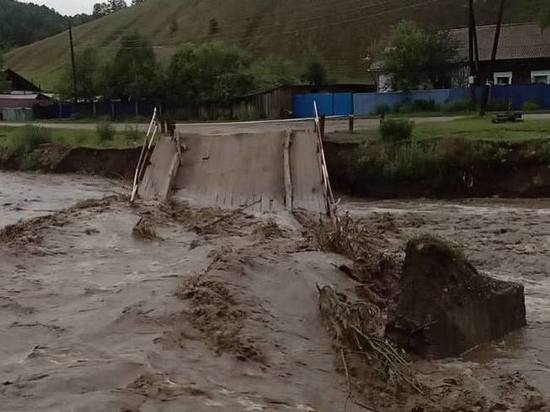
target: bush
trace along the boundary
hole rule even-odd
[[[420,112],[434,112],[439,110],[440,108],[435,102],[434,100],[430,99],[428,100],[415,100],[413,104],[415,111]]]
[[[431,99],[427,100],[417,100],[413,101],[407,100],[399,104],[395,108],[395,112],[403,114],[417,113],[424,112],[432,112],[439,111],[440,109],[439,105],[436,104],[434,100]]]
[[[395,154],[395,156],[390,162],[386,164],[385,172],[385,176],[394,179],[404,180],[411,179],[420,179],[430,175],[437,175],[437,171],[441,163],[441,158],[433,146],[429,145],[423,145],[413,142],[402,146]]]
[[[414,122],[407,120],[395,119],[391,119],[385,121],[381,123],[380,128],[380,132],[381,138],[383,142],[393,143],[411,139],[414,126]]]
[[[401,104],[396,108],[396,112],[400,113],[401,114],[410,114],[416,112],[414,104],[410,102],[405,102]]]
[[[374,114],[378,116],[387,115],[389,112],[390,114],[392,110],[390,106],[386,104],[379,104],[375,106]]]
[[[97,125],[96,130],[100,140],[102,142],[112,141],[113,140],[116,133],[115,129],[114,128],[110,123],[106,122],[102,122]]]
[[[541,108],[540,104],[537,101],[531,100],[530,101],[526,101],[523,106],[523,110],[526,111],[536,111],[541,109]]]
[[[448,113],[465,112],[471,111],[473,109],[472,104],[472,102],[468,99],[459,99],[447,103],[442,106],[441,107],[441,111]]]
[[[136,127],[127,127],[125,131],[126,136],[129,141],[134,143],[138,143],[142,142],[145,137],[145,133],[141,131]]]
[[[21,155],[33,152],[38,146],[51,142],[51,133],[49,129],[28,125],[27,125],[16,130],[12,135],[8,144],[8,151],[10,155]]]
[[[397,181],[418,179],[432,175],[437,175],[438,171],[442,165],[442,158],[433,145],[429,145],[412,142],[395,147],[379,142],[367,142],[359,148],[357,160],[357,167],[361,174],[362,178],[371,183],[380,183],[389,182],[393,183]]]

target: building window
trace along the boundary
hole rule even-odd
[[[534,84],[550,84],[550,70],[545,70],[543,71],[532,71],[531,74],[531,82]]]
[[[512,72],[497,72],[495,73],[494,74],[494,84],[497,85],[508,85],[512,84]]]

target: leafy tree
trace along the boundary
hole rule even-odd
[[[449,78],[449,74],[457,60],[458,52],[458,42],[446,31],[426,31],[418,27],[414,22],[402,21],[393,27],[388,47],[381,54],[382,72],[391,77],[394,90],[409,90],[417,88],[424,83],[428,83],[437,88],[446,86]]]
[[[96,19],[97,18],[105,16],[109,13],[108,9],[108,5],[105,3],[95,3],[93,7],[93,15]]]
[[[313,86],[320,86],[324,85],[328,83],[328,70],[325,62],[320,55],[314,53],[307,56],[305,61],[304,68],[301,78],[302,82],[309,84]]]
[[[192,103],[211,101],[226,101],[231,98],[251,92],[254,88],[254,76],[249,72],[250,66],[250,58],[244,52],[239,49],[218,44],[193,45],[188,43],[179,50],[173,57],[166,72],[167,99],[171,104]]]
[[[270,57],[264,60],[255,62],[251,65],[250,72],[254,79],[255,90],[260,91],[266,90],[274,87],[296,83],[299,78],[296,68],[291,62],[274,57]]]
[[[114,13],[127,7],[125,0],[108,0],[102,3],[98,3],[94,4],[93,9],[93,14],[96,18],[101,17]]]
[[[82,13],[72,16],[71,19],[74,27],[94,20],[97,18],[93,15],[90,15],[85,13]]]
[[[99,67],[96,49],[90,48],[75,52],[76,78],[77,94],[79,98],[88,100],[100,94],[98,72]],[[56,91],[63,99],[73,98],[73,75],[72,66],[69,61],[64,67]]]
[[[113,60],[103,68],[102,83],[104,94],[108,97],[118,98],[138,101],[144,98],[150,98],[155,97],[158,91],[158,79],[156,74],[158,70],[155,54],[149,41],[138,33],[133,33],[122,36],[120,48]]]
[[[548,28],[550,28],[550,5],[547,5],[545,9],[542,12],[540,19],[540,24],[543,29]]]

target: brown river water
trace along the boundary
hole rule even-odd
[[[497,278],[521,282],[525,285],[528,326],[496,342],[476,348],[463,356],[460,361],[478,363],[490,369],[512,371],[518,371],[524,375],[544,393],[550,396],[550,200],[515,199],[511,200],[493,199],[474,199],[458,201],[438,201],[416,200],[392,201],[350,201],[343,204],[343,208],[350,210],[355,216],[363,217],[375,227],[391,228],[386,233],[394,240],[395,248],[401,248],[407,239],[420,234],[429,233],[456,243],[462,247],[466,255],[478,269]]]
[[[476,199],[459,201],[433,201],[421,200],[381,201],[347,200],[341,206],[356,216],[364,218],[373,226],[385,229],[385,234],[391,238],[393,247],[401,249],[407,239],[422,233],[430,233],[457,243],[462,246],[467,256],[478,269],[498,278],[517,281],[525,284],[528,326],[499,341],[474,349],[460,359],[452,361],[468,364],[480,364],[489,369],[513,371],[518,371],[524,375],[546,395],[550,395],[550,199],[529,200]],[[93,177],[24,174],[0,172],[0,227],[25,219],[50,213],[70,206],[81,200],[126,192],[118,183]]]

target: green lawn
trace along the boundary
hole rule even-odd
[[[101,140],[98,134],[95,130],[80,130],[50,128],[43,129],[48,137],[49,142],[54,143],[97,148],[119,148],[130,147],[142,144],[144,134],[131,129],[121,132],[116,132],[112,140]],[[21,138],[25,128],[13,127],[4,127],[0,126],[0,147],[9,147],[16,144],[16,140]]]
[[[522,122],[493,124],[490,117],[483,118],[475,117],[454,120],[446,122],[420,123],[416,125],[413,133],[415,138],[419,140],[436,139],[454,137],[460,137],[477,140],[506,141],[522,141],[542,139],[550,139],[550,120],[526,120]]]
[[[455,138],[460,137],[473,140],[517,142],[533,140],[550,140],[550,120],[526,120],[522,122],[510,123],[492,124],[490,116],[483,118],[475,117],[465,118],[442,122],[436,122],[416,123],[413,133],[414,139],[418,141],[434,139],[451,138]],[[340,132],[329,136],[336,141],[359,141],[367,138],[374,139],[380,138],[378,129],[360,130],[352,135]]]

